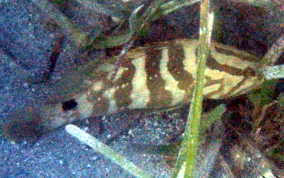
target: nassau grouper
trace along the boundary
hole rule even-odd
[[[15,112],[11,122],[5,125],[3,129],[5,135],[15,141],[20,141],[31,136],[39,136],[43,133],[74,121],[96,116],[101,115],[107,115],[126,110],[141,109],[162,110],[166,108],[172,108],[182,105],[191,101],[194,86],[195,86],[197,65],[196,60],[198,41],[196,40],[181,39],[179,40],[155,43],[141,47],[137,47],[131,50],[127,53],[118,67],[115,64],[117,57],[114,57],[97,62],[92,62],[71,72],[55,83],[54,88],[54,92],[46,102],[31,110],[25,109]],[[247,52],[241,51],[233,47],[213,42],[211,44],[209,56],[207,60],[205,74],[205,86],[203,90],[204,98],[211,99],[225,99],[244,94],[260,85],[263,81],[263,76],[257,72],[260,67],[258,63],[258,59]]]

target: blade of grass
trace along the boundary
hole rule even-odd
[[[281,78],[284,78],[284,67],[283,65],[273,66],[269,66],[275,64],[277,60],[283,52],[284,50],[284,35],[282,35],[272,46],[260,62],[260,71],[264,76],[266,80]]]
[[[76,126],[71,124],[70,124],[65,127],[65,128],[68,133],[75,137],[83,143],[86,144],[102,154],[107,157],[113,162],[114,162],[122,167],[122,168],[130,173],[136,177],[141,178],[152,178],[152,176],[145,172],[141,169],[136,166],[131,162],[121,155],[116,152],[112,149],[89,134],[82,130]]]
[[[253,6],[258,6],[267,8],[271,8],[272,9],[278,5],[279,5],[277,1],[269,0],[234,0],[234,1],[242,3],[246,3]]]
[[[162,145],[152,145],[138,144],[132,143],[130,144],[132,149],[136,152],[142,154],[140,153],[156,154],[167,155],[167,156],[171,155],[175,155],[176,157],[176,153],[178,153],[181,143],[181,140],[178,140],[170,144]],[[200,126],[200,133],[201,135],[205,133],[205,131],[211,127],[213,123],[215,123],[219,120],[220,120],[222,116],[226,109],[225,105],[223,104],[221,104],[212,111],[211,112],[202,114],[201,121],[202,124]]]
[[[119,19],[124,19],[126,18],[127,14],[126,10],[121,9],[112,7],[104,4],[101,4],[96,1],[86,0],[76,0],[85,7],[93,10],[102,14],[111,15],[109,16],[115,17]]]
[[[143,5],[142,5],[138,7],[131,13],[131,15],[129,19],[129,31],[126,33],[122,35],[116,36],[109,36],[105,37],[103,36],[97,37],[91,40],[91,43],[86,46],[89,48],[90,48],[90,46],[95,49],[103,49],[118,46],[127,42],[141,29],[139,22],[140,23],[142,22],[138,21],[137,13],[142,9]]]
[[[138,13],[144,5],[141,5],[134,9],[130,16],[129,21],[129,28],[127,28],[123,34],[118,36],[110,36],[102,37],[91,39],[89,44],[86,45],[87,48],[92,48],[96,49],[107,48],[118,46],[127,42],[131,40],[134,36],[138,34],[141,29],[151,20],[151,17],[156,10],[158,8],[166,1],[164,0],[155,0],[140,17],[138,17]]]
[[[283,78],[284,78],[284,65],[279,65],[275,66],[266,66],[263,70],[263,75],[264,75],[266,80],[276,79]]]
[[[200,2],[200,0],[174,0],[170,1],[161,5],[160,7],[155,13],[152,18],[152,20],[155,20],[162,17],[162,16],[170,13],[180,8],[191,5],[195,3]]]
[[[174,11],[182,7],[187,6],[200,1],[201,0],[192,0],[188,1],[184,0],[175,0],[167,2],[164,0],[155,0],[139,18],[137,14],[143,6],[143,5],[140,6],[133,10],[129,19],[129,28],[125,29],[122,35],[114,36],[106,36],[96,37],[90,40],[90,43],[86,45],[86,48],[102,49],[107,48],[118,46],[123,44],[129,41],[139,34],[140,30],[141,32],[149,22],[153,21],[163,16],[164,15]],[[125,21],[120,22],[124,24]]]
[[[284,50],[284,35],[282,35],[272,46],[263,58],[262,57],[261,64],[263,65],[267,64],[268,65],[273,65],[283,52]]]
[[[86,37],[87,36],[81,29],[77,27],[72,23],[71,23],[67,17],[66,17],[57,9],[50,3],[46,0],[32,0],[35,5],[43,12],[51,16],[52,19],[56,21],[61,28],[66,32],[72,36],[77,46],[80,47],[86,44]]]
[[[198,52],[197,61],[198,65],[197,70],[197,78],[196,85],[194,90],[193,97],[187,123],[186,130],[184,134],[183,140],[177,161],[173,177],[181,177],[190,178],[194,177],[195,159],[198,142],[200,122],[201,113],[202,109],[202,102],[203,98],[202,93],[204,82],[205,63],[209,50],[210,41],[212,32],[213,20],[213,15],[209,13],[209,0],[202,0],[201,3],[200,28],[200,32]]]

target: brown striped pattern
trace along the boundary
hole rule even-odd
[[[222,84],[221,86],[221,84],[223,80],[224,79],[221,79],[215,80],[209,77],[210,76],[205,76],[206,84],[205,82],[204,88],[206,89],[219,84],[218,89],[209,91],[208,93],[204,94],[204,97],[207,98],[211,98],[215,95],[220,93],[220,90],[221,92],[224,88]]]
[[[149,89],[150,93],[150,100],[148,104],[148,107],[152,108],[163,107],[168,106],[171,101],[172,97],[171,93],[165,89],[165,82],[162,78],[160,72],[160,62],[162,55],[162,49],[152,49],[150,48],[146,50],[146,56],[145,60],[146,64],[145,63],[146,68],[147,78],[147,85]]]
[[[245,78],[240,82],[238,83],[227,92],[225,97],[229,97],[230,96],[236,91],[244,84],[247,79]],[[241,90],[240,92],[242,92]]]
[[[55,88],[57,95],[52,97],[57,103],[46,103],[36,109],[40,119],[34,120],[30,118],[22,118],[19,124],[34,123],[38,122],[39,126],[50,130],[73,121],[100,115],[111,114],[126,109],[167,109],[190,102],[196,78],[197,63],[196,62],[196,55],[198,43],[197,40],[185,40],[170,42],[158,43],[150,46],[137,48],[128,52],[125,57],[117,72],[115,74],[115,58],[108,60],[104,60],[100,63],[91,64],[83,70],[80,67],[78,71],[72,72],[60,81],[58,81],[58,87]],[[248,53],[223,45],[212,42],[210,49],[210,53],[205,71],[205,78],[206,82],[203,91],[204,98],[211,99],[225,99],[243,94],[259,86],[263,82],[263,77],[256,72],[258,67],[256,63],[251,62],[257,59]],[[62,102],[66,105],[71,98],[76,101],[77,106],[62,108]],[[74,81],[77,90],[72,89],[70,93],[66,94],[66,86]],[[13,128],[12,132],[21,132],[22,127],[16,128],[11,125],[5,128]],[[30,126],[27,130],[32,130]],[[113,79],[110,76],[115,75]]]
[[[98,76],[104,74],[102,78],[97,77],[91,89],[75,98],[78,103],[77,107],[71,111],[67,111],[64,113],[57,107],[48,111],[44,117],[52,114],[53,118],[60,118],[67,121],[71,114],[73,121],[77,117],[85,118],[91,116],[109,114],[125,109],[141,109],[168,108],[186,103],[190,101],[196,77],[196,55],[197,41],[193,40],[178,40],[174,42],[159,43],[155,45],[144,48],[139,48],[132,50],[127,54],[116,75],[113,81],[110,81],[110,74],[113,74],[115,68],[113,64],[98,66]],[[250,61],[255,61],[254,57],[245,52],[212,42],[211,50],[207,62],[207,66],[205,71],[206,81],[204,91],[204,97],[210,99],[223,99],[242,94],[248,91],[262,83],[262,78],[255,72],[256,64]],[[102,86],[96,83],[99,79],[102,82]],[[50,120],[47,117],[42,120]]]
[[[211,69],[216,70],[223,71],[231,75],[242,76],[243,76],[243,70],[238,68],[233,67],[227,64],[222,64],[218,63],[218,61],[209,53],[208,57],[206,61],[206,66]]]
[[[185,59],[185,50],[191,50],[197,53],[196,42],[187,43],[187,40],[179,40],[176,42],[157,43],[157,45],[130,51],[126,56],[124,62],[120,67],[127,69],[107,88],[113,88],[107,92],[109,108],[111,112],[123,109],[127,107],[131,109],[146,107],[151,108],[169,107],[186,101],[191,92],[190,88],[193,88],[195,73],[191,73],[190,70],[185,70],[185,65],[184,60],[196,60],[194,59]],[[231,64],[229,59],[230,56],[240,60],[240,56],[247,61],[252,61],[256,59],[247,53],[240,52],[235,49],[230,50],[230,47],[213,43],[211,50],[215,50],[210,52],[206,66],[206,81],[203,95],[207,98],[225,98],[235,94],[245,92],[247,88],[242,85],[250,85],[254,82],[251,78],[257,76],[254,70],[255,66],[251,67],[251,62],[240,66]],[[196,71],[196,66],[195,61],[190,61],[190,68]],[[134,81],[134,74],[136,79],[146,81]],[[134,91],[133,84],[137,85]],[[107,104],[105,99],[103,106]],[[140,98],[139,92],[143,93]],[[132,61],[136,60],[135,65]],[[140,72],[137,74],[138,68]],[[143,103],[139,104],[141,100]],[[135,84],[139,82],[139,85]]]
[[[225,47],[220,47],[224,45],[217,45],[219,46],[215,46],[215,49],[218,53],[228,55],[234,56],[241,59],[245,61],[253,62],[257,62],[257,58],[245,52],[240,53],[240,51],[237,52],[237,49],[232,50],[232,48],[230,49],[227,48],[229,47],[223,48]]]
[[[170,44],[168,49],[169,61],[167,66],[169,71],[176,81],[178,81],[178,87],[182,90],[188,90],[191,85],[193,84],[194,80],[194,79],[190,73],[184,70],[184,65],[183,61],[185,60],[184,50],[181,44],[173,43],[171,44]]]
[[[131,97],[130,99],[130,94],[132,90],[132,82],[135,71],[135,69],[132,63],[131,64],[131,59],[126,58],[121,65],[121,67],[123,67],[127,70],[122,73],[121,77],[116,80],[118,81],[114,81],[116,87],[116,91],[114,97],[114,98],[116,101],[117,107],[120,109],[122,109],[130,105],[132,101]]]
[[[109,103],[108,99],[102,96],[102,93],[93,93],[92,95],[88,97],[88,99],[89,101],[94,103],[93,110],[94,112],[95,110],[94,116],[98,115],[102,115],[106,113],[107,113],[109,107]]]

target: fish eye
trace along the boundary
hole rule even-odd
[[[78,103],[74,100],[76,99],[72,99],[67,101],[66,101],[62,103],[62,107],[63,111],[66,111],[74,109],[78,106]]]

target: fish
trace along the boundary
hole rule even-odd
[[[69,73],[56,83],[53,89],[54,93],[40,106],[28,110],[24,109],[16,113],[11,118],[18,118],[4,126],[4,132],[7,137],[13,140],[23,140],[30,135],[39,136],[49,131],[72,122],[92,117],[103,115],[108,115],[123,111],[140,110],[163,110],[178,107],[190,103],[196,81],[198,41],[193,39],[178,39],[173,41],[157,42],[140,47],[136,47],[128,51],[118,66],[116,64],[117,56],[90,63]],[[263,83],[264,79],[263,75],[259,72],[260,66],[258,58],[251,54],[233,47],[212,41],[210,45],[209,54],[206,62],[205,75],[205,82],[203,92],[204,99],[229,99],[249,92],[257,88]]]

